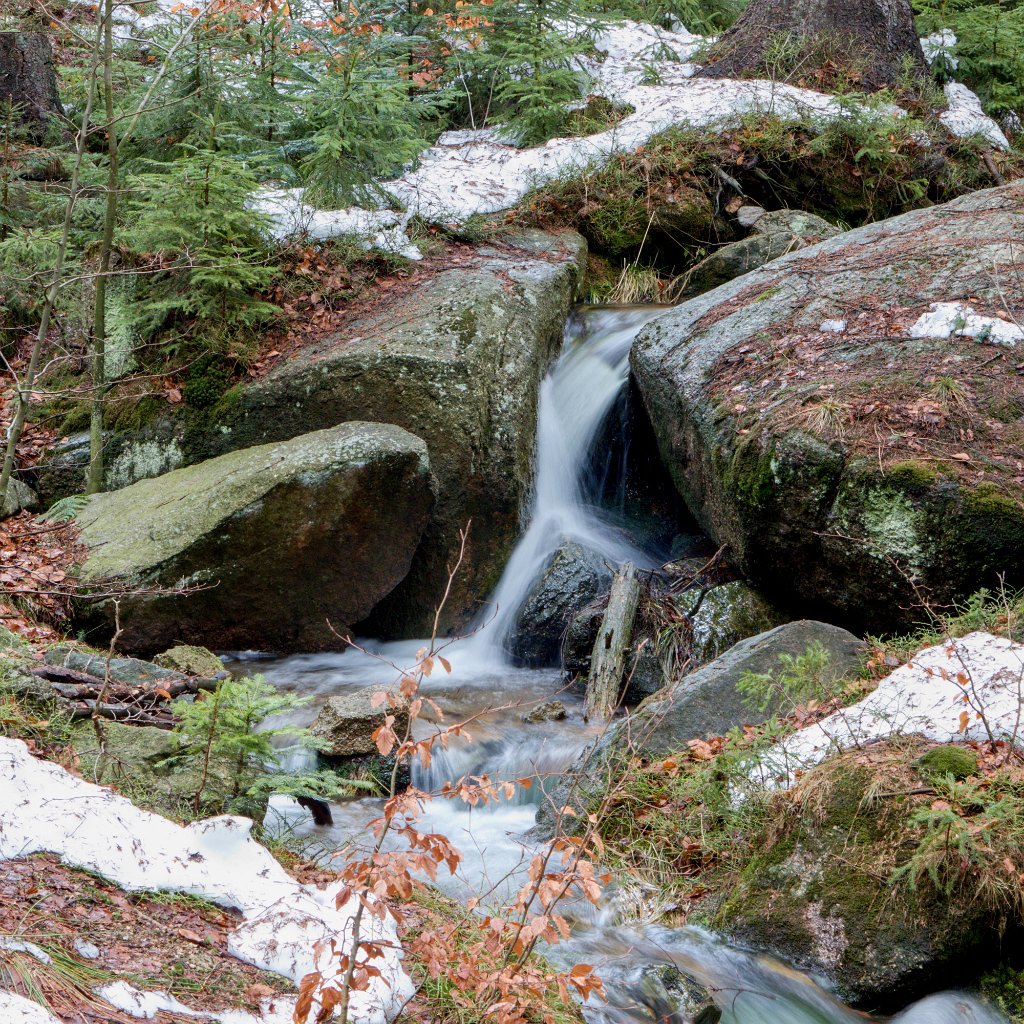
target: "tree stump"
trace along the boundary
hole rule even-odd
[[[816,56],[841,61],[844,70],[856,70],[860,85],[866,92],[896,83],[908,66],[921,77],[929,72],[916,30],[910,0],[751,0],[744,12],[712,48],[709,62],[697,75],[705,77],[779,77],[786,78],[785,69],[778,68],[778,41],[788,35],[801,50],[801,77],[810,78]]]
[[[610,719],[618,704],[625,667],[640,595],[640,584],[634,565],[626,562],[613,578],[607,609],[593,649],[586,694],[585,713],[588,719]]]

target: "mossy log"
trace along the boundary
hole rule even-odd
[[[634,564],[626,562],[613,578],[607,609],[593,649],[586,695],[586,717],[608,719],[613,715],[618,702],[627,657],[640,595],[640,584]]]

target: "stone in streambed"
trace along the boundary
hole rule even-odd
[[[370,686],[353,693],[329,697],[321,709],[310,730],[312,734],[321,744],[320,752],[329,758],[349,758],[377,754],[378,749],[372,733],[384,723],[386,716],[392,715],[396,718],[392,727],[401,740],[408,726],[408,710],[404,708],[391,708],[388,702],[375,701],[375,697],[383,691],[382,687]]]

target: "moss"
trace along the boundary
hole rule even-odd
[[[141,430],[155,420],[168,407],[165,399],[160,396],[149,394],[141,397],[113,402],[104,408],[104,427],[119,432],[131,432]]]
[[[886,468],[884,476],[885,482],[897,488],[908,490],[923,490],[932,486],[941,477],[935,463],[927,463],[915,460],[902,461]]]
[[[1006,965],[1001,966],[983,976],[980,980],[981,993],[1015,1024],[1024,1021],[1024,970]]]
[[[459,338],[463,346],[468,349],[473,343],[476,337],[478,327],[478,323],[475,311],[471,308],[466,308],[452,321],[451,329]]]
[[[72,405],[65,415],[58,428],[58,433],[62,436],[68,436],[88,429],[91,421],[91,410],[90,403],[85,400]]]
[[[230,369],[222,358],[212,353],[208,353],[194,362],[189,370],[183,392],[186,401],[192,408],[205,409],[214,406],[229,387],[231,375]]]
[[[976,774],[978,767],[978,757],[973,751],[954,745],[943,745],[927,751],[916,763],[921,775],[927,780],[940,779],[948,775],[958,780],[962,780]]]
[[[1012,519],[1024,530],[1024,508],[1018,500],[1009,496],[995,483],[985,481],[967,490],[964,497],[965,510],[968,514]]]

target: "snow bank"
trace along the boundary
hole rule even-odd
[[[961,302],[952,301],[931,304],[929,312],[924,314],[910,327],[908,332],[911,337],[946,339],[953,335],[975,338],[979,342],[1006,347],[1015,347],[1018,341],[1024,339],[1024,330],[1015,323],[996,317],[976,314],[972,307]]]
[[[961,739],[988,740],[990,731],[994,739],[1018,739],[1024,725],[1024,646],[985,632],[979,632],[926,649],[882,681],[868,697],[779,742],[762,757],[754,777],[768,786],[793,783],[795,770],[805,770],[840,752],[874,741],[902,735],[919,735],[939,743]]]
[[[193,894],[241,911],[245,920],[229,937],[229,950],[241,959],[298,981],[316,968],[331,978],[335,973],[327,951],[316,952],[316,943],[334,938],[344,947],[350,940],[350,924],[357,905],[353,899],[337,910],[333,901],[339,887],[323,890],[298,884],[249,833],[253,822],[245,818],[225,816],[182,826],[137,807],[114,792],[72,776],[58,766],[32,757],[22,742],[0,738],[0,859],[11,859],[42,851],[57,853],[65,864],[96,872],[129,891],[175,891]],[[386,957],[373,963],[383,972],[370,989],[352,994],[352,1019],[359,1024],[384,1024],[395,1016],[414,989],[401,964],[401,952],[394,924],[365,916],[363,936],[386,946]],[[263,1016],[264,1021],[288,1020],[294,1000],[278,999],[273,1017]],[[236,1024],[249,1018],[235,1016]],[[280,1017],[284,1003],[289,1011]]]

